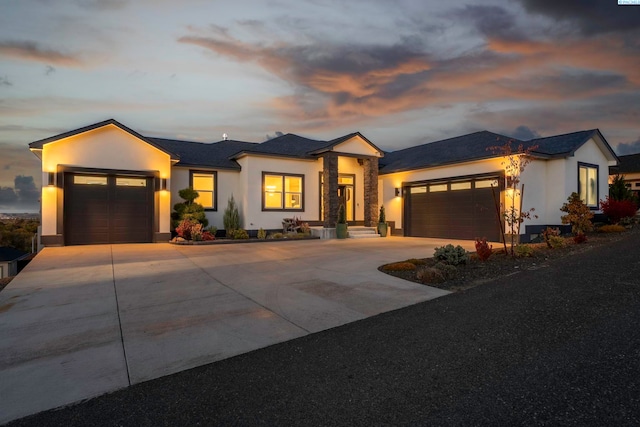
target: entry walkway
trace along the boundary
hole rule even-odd
[[[202,246],[175,246],[167,244],[106,245],[46,248],[31,263],[0,295],[0,423],[119,389],[137,383],[205,364],[444,295],[444,291],[400,280],[376,271],[380,264],[413,257],[430,257],[435,247],[448,243],[461,244],[471,251],[474,242],[455,242],[440,240],[389,237],[385,239],[304,241]]]

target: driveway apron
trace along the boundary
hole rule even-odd
[[[45,248],[0,295],[0,423],[119,389],[127,386],[219,360],[441,296],[448,292],[396,279],[376,270],[380,264],[411,257],[427,257],[433,255],[433,248],[452,241],[390,237],[385,239],[273,242],[261,244],[229,244],[205,246],[177,246],[166,244],[136,244]],[[470,250],[474,242],[468,242],[458,242]]]

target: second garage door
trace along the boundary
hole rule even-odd
[[[405,188],[405,205],[407,232],[407,236],[461,239],[472,239],[485,237],[491,241],[500,241],[500,225],[497,217],[492,187],[496,187],[496,197],[500,195],[502,179],[498,176],[479,176],[469,178],[444,180],[409,184]]]
[[[64,237],[65,245],[152,242],[153,211],[153,178],[142,176],[70,174],[65,174],[64,211]]]

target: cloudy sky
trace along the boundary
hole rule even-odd
[[[486,1],[376,0],[253,0],[1,0],[0,5],[0,186],[13,187],[16,175],[33,176],[40,186],[39,161],[26,149],[29,142],[113,117],[144,135],[203,141],[218,141],[224,132],[234,139],[260,142],[276,132],[291,132],[315,138],[332,138],[358,130],[383,149],[392,150],[485,129],[524,139],[598,127],[619,155],[640,152],[640,6],[617,6],[617,0],[490,0]]]

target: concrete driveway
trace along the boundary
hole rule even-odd
[[[448,243],[459,244],[472,251],[474,242],[390,237],[385,239],[324,240],[200,246],[175,246],[167,244],[106,245],[46,248],[31,263],[0,295],[0,423],[156,378],[441,296],[448,292],[397,279],[376,271],[380,264],[413,257],[431,257],[434,248]]]

